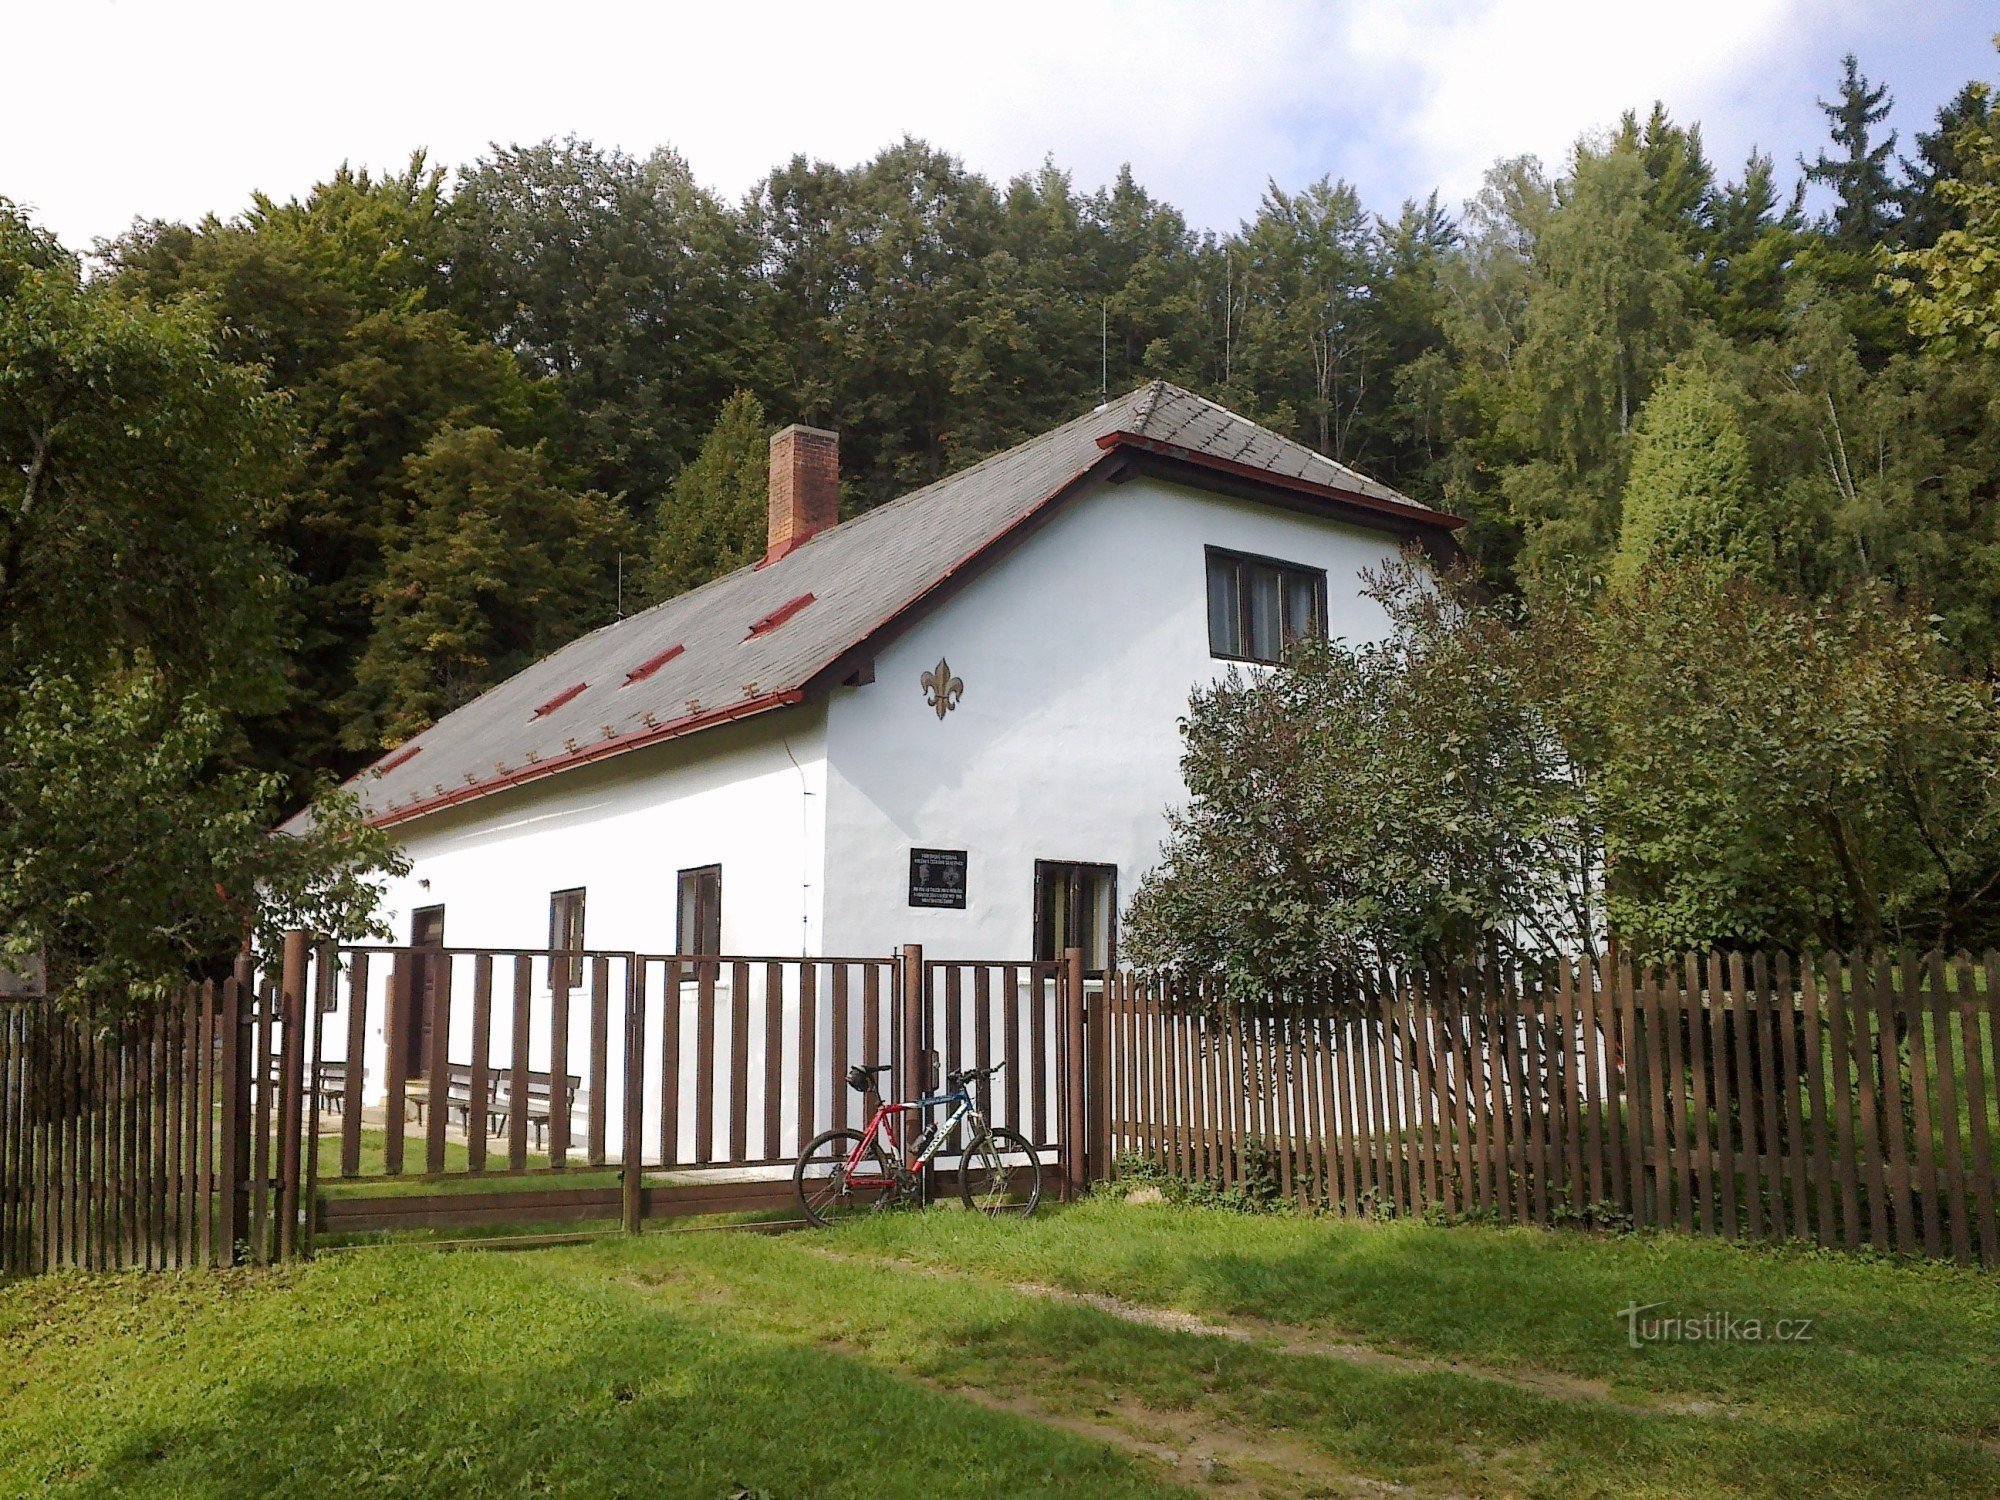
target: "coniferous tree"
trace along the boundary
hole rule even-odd
[[[1808,180],[1829,186],[1838,198],[1829,220],[1830,232],[1844,248],[1867,250],[1894,233],[1899,218],[1898,193],[1889,171],[1898,133],[1892,130],[1878,139],[1873,130],[1887,119],[1894,102],[1885,84],[1870,86],[1869,80],[1859,72],[1856,54],[1849,52],[1842,60],[1843,74],[1835,101],[1818,101],[1831,126],[1831,135],[1839,153],[1830,155],[1823,147],[1810,164],[1801,159]]]
[[[1775,580],[1784,543],[1779,516],[1755,485],[1748,442],[1735,406],[1718,378],[1698,365],[1683,365],[1668,373],[1648,401],[1639,423],[1629,478],[1624,493],[1618,546],[1610,572],[1614,582],[1631,583],[1650,565],[1700,560],[1727,574]]]
[[[646,591],[653,601],[671,598],[756,560],[762,554],[766,537],[770,426],[762,403],[748,391],[739,391],[726,402],[695,458],[681,470],[658,512],[649,549]]]
[[[613,617],[616,602],[607,585],[628,531],[616,506],[595,492],[575,492],[555,479],[542,449],[515,446],[494,428],[453,426],[439,430],[407,464],[412,513],[390,539],[387,565],[371,591],[375,626],[342,706],[349,746],[371,753],[393,746],[574,636]]]

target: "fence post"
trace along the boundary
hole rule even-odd
[[[297,1254],[303,1148],[302,1133],[305,995],[308,963],[308,936],[302,931],[288,931],[283,938],[280,994],[278,1000],[282,1028],[277,1155],[280,1181],[277,1259],[288,1260]]]
[[[643,1211],[642,1184],[644,1072],[644,997],[643,966],[634,955],[627,958],[624,1082],[623,1094],[624,1122],[621,1179],[623,1232],[634,1235],[640,1232]],[[663,1099],[662,1109],[678,1109],[678,1100]]]
[[[1087,1035],[1086,1031],[1083,956],[1081,948],[1071,947],[1064,951],[1063,984],[1064,1000],[1062,1021],[1065,1044],[1063,1050],[1064,1112],[1063,1164],[1066,1184],[1065,1198],[1074,1199],[1082,1194],[1089,1182],[1086,1059]]]
[[[896,1097],[912,1102],[925,1092],[924,1018],[926,1013],[926,972],[922,944],[905,944],[901,951],[900,1079]],[[911,1143],[909,1119],[897,1121],[898,1136],[906,1149]],[[925,1169],[920,1201],[929,1201],[931,1174]],[[834,1087],[845,1088],[845,1079],[836,1079]]]
[[[227,1226],[225,1258],[233,1262],[237,1247],[249,1241],[249,1178],[251,1099],[251,1071],[248,1052],[243,1043],[243,1028],[255,1005],[255,970],[253,957],[246,951],[236,959],[230,983],[226,986],[222,1020],[223,1074],[222,1205]]]

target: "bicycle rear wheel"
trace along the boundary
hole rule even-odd
[[[844,1129],[826,1131],[815,1137],[800,1155],[794,1171],[795,1194],[802,1210],[813,1224],[824,1226],[858,1214],[876,1212],[894,1203],[899,1195],[899,1183],[893,1163],[878,1141],[872,1141],[850,1170],[846,1164],[864,1138],[860,1130]]]
[[[993,1215],[1032,1213],[1038,1203],[1041,1186],[1041,1167],[1035,1149],[1019,1133],[1004,1128],[989,1130],[969,1147],[960,1164],[960,1197],[967,1208]]]

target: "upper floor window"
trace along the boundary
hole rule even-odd
[[[1266,558],[1209,548],[1207,554],[1207,595],[1211,653],[1214,657],[1272,663],[1281,661],[1287,643],[1304,638],[1324,638],[1326,631],[1327,587],[1325,571]]]

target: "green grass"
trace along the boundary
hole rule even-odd
[[[1717,1243],[1232,1215],[1101,1199],[1025,1221],[986,1222],[958,1212],[893,1216],[828,1235],[659,1235],[502,1255],[375,1249],[285,1270],[145,1278],[61,1276],[0,1288],[0,1494],[292,1493],[775,1496],[1333,1494],[1381,1481],[1428,1493],[1576,1495],[2000,1494],[2000,1277],[1956,1269],[1738,1249]],[[1629,1303],[1817,1319],[1810,1344],[1626,1346],[1616,1309]],[[1135,1305],[1240,1321],[1249,1338],[1136,1321]],[[1049,1295],[1047,1286],[1123,1298],[1122,1308]],[[1403,1357],[1334,1357],[1330,1340]]]
[[[359,1175],[344,1179],[340,1171],[342,1142],[338,1134],[322,1134],[318,1142],[318,1190],[331,1196],[393,1196],[464,1192],[526,1191],[565,1187],[579,1188],[616,1186],[620,1180],[618,1168],[588,1168],[579,1151],[571,1151],[568,1165],[559,1172],[550,1170],[546,1152],[528,1156],[529,1175],[507,1175],[505,1151],[489,1151],[486,1171],[473,1175],[464,1143],[446,1140],[444,1176],[427,1176],[425,1140],[421,1133],[406,1136],[402,1175],[387,1176],[384,1130],[369,1128],[360,1132]]]

